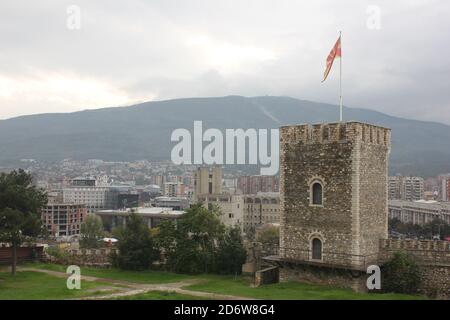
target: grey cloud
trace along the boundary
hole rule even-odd
[[[89,79],[108,85],[104,96],[114,89],[134,102],[151,96],[155,99],[236,94],[252,96],[257,95],[284,95],[330,103],[338,103],[337,63],[328,81],[320,84],[326,56],[337,37],[338,30],[343,30],[343,55],[344,105],[369,108],[404,117],[438,121],[450,123],[450,61],[448,57],[450,21],[450,4],[446,1],[349,1],[344,4],[334,1],[315,1],[308,3],[293,0],[213,1],[138,0],[122,1],[56,1],[44,0],[37,2],[5,0],[0,5],[0,79],[13,79],[16,83],[60,74],[70,78]],[[75,97],[73,103],[60,105],[55,101],[64,96],[64,89],[51,103],[39,96],[33,101],[18,94],[9,96],[0,89],[0,118],[29,113],[83,109],[90,107],[104,107],[99,97],[99,105],[76,105],[82,102]],[[66,7],[71,4],[79,5],[82,15],[82,28],[76,32],[66,29]],[[379,5],[381,12],[381,30],[367,30],[367,5]],[[42,97],[46,96],[45,87],[36,89],[42,91]],[[274,58],[264,58],[266,52]],[[222,48],[226,54],[220,55]]]

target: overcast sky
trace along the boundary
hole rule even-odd
[[[338,31],[342,30],[344,104],[351,107],[364,107],[404,117],[450,123],[450,1],[416,0],[375,1],[221,0],[130,0],[116,1],[106,0],[40,1],[2,0],[0,6],[0,119],[26,114],[50,112],[65,112],[102,107],[126,105],[144,101],[199,96],[246,95],[284,95],[321,102],[338,103],[339,63],[335,63],[328,80],[321,84],[326,57],[338,36]],[[81,12],[78,26],[77,7]]]

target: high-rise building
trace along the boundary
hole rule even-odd
[[[181,182],[165,182],[164,185],[164,196],[169,197],[177,197],[184,196],[184,184]]]
[[[404,177],[403,184],[403,200],[412,201],[420,200],[424,198],[424,179],[420,177]]]
[[[199,167],[195,173],[194,180],[194,199],[200,195],[217,194],[222,194],[222,181],[223,173],[221,167],[216,166],[211,168],[209,167]]]
[[[413,201],[420,200],[424,198],[424,179],[420,177],[412,177],[394,176],[390,176],[389,179],[388,189],[389,199],[396,200],[402,200]]]
[[[446,174],[444,175],[440,175],[438,178],[439,198],[440,200],[445,202],[450,201],[450,174]]]
[[[404,177],[398,176],[389,176],[388,183],[388,195],[389,199],[401,199],[402,195],[402,191],[401,193],[402,187],[402,178]]]

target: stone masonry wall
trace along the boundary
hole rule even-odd
[[[380,263],[388,261],[396,251],[403,251],[413,256],[421,268],[421,276],[422,284],[421,291],[428,296],[447,299],[450,299],[450,243],[446,241],[416,240],[380,239],[380,252],[379,259]]]
[[[353,184],[354,191],[359,190],[359,208],[354,213],[354,217],[358,216],[359,228],[353,231],[360,234],[359,241],[359,249],[354,250],[355,254],[367,256],[366,260],[375,260],[379,249],[379,239],[384,239],[388,237],[388,191],[387,187],[388,183],[388,157],[390,149],[389,142],[389,131],[378,130],[377,127],[364,125],[357,128],[357,133],[361,142],[359,145],[359,159],[355,157],[359,163],[359,177],[358,186]]]
[[[281,282],[292,281],[298,281],[308,283],[351,289],[357,292],[367,292],[367,288],[366,284],[367,278],[367,274],[362,271],[352,271],[344,269],[335,269],[317,266],[301,265],[285,265],[281,268],[279,268],[279,277]]]
[[[363,261],[362,255],[377,253],[379,239],[387,236],[387,159],[390,143],[390,130],[383,128],[355,122],[326,124],[289,126],[281,127],[280,134],[280,184],[281,202],[280,255],[285,258],[309,260],[310,256],[312,238],[317,237],[322,241],[323,263],[337,262],[349,265]],[[323,186],[323,206],[311,205],[310,193],[311,183],[317,179]]]
[[[261,285],[277,283],[279,282],[279,268],[275,266],[272,266],[256,272],[255,275],[255,286],[261,286]]]

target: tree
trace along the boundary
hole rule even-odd
[[[270,251],[279,247],[279,227],[271,225],[265,225],[259,232],[257,237],[257,241],[261,243],[263,248],[263,249],[268,250]]]
[[[214,270],[216,250],[216,242],[224,235],[225,227],[221,222],[219,218],[220,213],[215,206],[209,210],[204,207],[200,204],[196,204],[192,208],[188,209],[184,215],[177,221],[177,226],[176,247],[172,254],[169,255],[167,263],[170,269],[177,272],[198,273],[202,272],[207,273]]]
[[[403,223],[398,219],[389,219],[389,227],[390,231],[395,231],[405,235],[408,237],[415,237],[419,238],[432,239],[433,236],[440,235],[441,240],[450,235],[450,225],[446,222],[440,219],[436,219],[423,225],[410,223]]]
[[[101,218],[95,215],[89,215],[86,219],[81,226],[81,232],[80,247],[85,248],[98,248],[100,244],[99,241],[104,235],[103,224]]]
[[[153,262],[159,257],[158,251],[154,248],[154,244],[149,229],[145,224],[142,218],[137,214],[133,212],[130,216],[125,227],[118,233],[119,239],[118,246],[119,252],[113,261],[119,268],[129,270],[144,270],[150,267]]]
[[[243,245],[242,241],[241,230],[237,227],[233,227],[228,229],[224,237],[219,241],[216,264],[216,272],[222,274],[240,274],[242,270],[242,266],[246,260],[246,251]]]
[[[176,249],[177,244],[177,240],[178,234],[175,223],[171,220],[165,220],[160,223],[157,227],[151,230],[155,246],[160,250],[162,256],[167,257],[173,255]]]
[[[406,253],[401,251],[399,252],[395,252],[391,260],[384,265],[382,287],[385,292],[391,292],[413,294],[418,292],[421,282],[420,269],[415,260]]]
[[[0,241],[10,243],[13,251],[11,272],[15,277],[17,262],[17,249],[24,241],[31,240],[41,234],[43,231],[40,215],[40,210],[47,202],[47,197],[44,191],[33,185],[32,180],[32,176],[21,169],[15,170],[9,173],[0,173]]]

